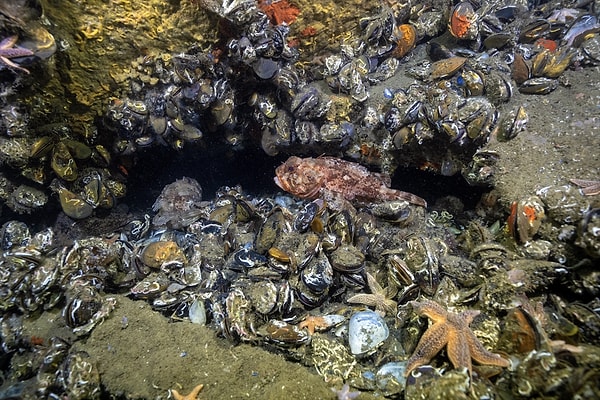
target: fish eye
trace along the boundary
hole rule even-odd
[[[293,172],[295,169],[296,168],[292,166],[288,166],[287,168],[287,172]]]

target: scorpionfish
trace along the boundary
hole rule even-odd
[[[390,188],[390,179],[388,175],[371,172],[365,167],[359,164],[333,157],[303,158],[292,156],[276,169],[275,183],[284,190],[298,197],[305,199],[314,199],[329,194],[339,196],[353,203],[363,203],[394,200],[405,200],[413,204],[426,207],[426,201],[414,194]]]

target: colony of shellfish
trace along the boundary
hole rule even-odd
[[[126,192],[126,168],[150,146],[168,146],[179,150],[186,143],[225,143],[233,148],[260,146],[267,155],[304,153],[341,155],[391,173],[400,165],[430,170],[445,175],[463,174],[471,184],[488,185],[493,182],[494,156],[481,150],[490,139],[509,140],[526,128],[528,117],[525,107],[510,102],[513,92],[542,95],[556,89],[565,68],[597,66],[599,61],[598,24],[594,1],[579,8],[561,8],[552,3],[538,5],[470,2],[418,4],[406,3],[382,4],[373,14],[357,20],[356,29],[341,41],[337,52],[300,57],[298,49],[290,45],[289,26],[274,21],[252,1],[217,2],[199,2],[223,24],[221,43],[207,50],[195,47],[184,53],[141,56],[133,61],[124,79],[130,87],[126,97],[112,99],[104,116],[85,126],[60,122],[30,125],[28,106],[10,103],[11,96],[29,84],[28,67],[42,69],[57,47],[52,35],[42,28],[43,15],[39,3],[33,12],[4,6],[0,11],[9,22],[4,28],[10,57],[0,67],[10,77],[3,85],[2,123],[4,136],[0,137],[0,160],[8,172],[1,175],[0,199],[15,213],[30,213],[43,209],[49,201],[58,198],[62,209],[73,218],[85,218],[99,208],[111,208]],[[414,52],[425,61],[405,72],[414,79],[412,84],[401,87],[385,83],[397,75],[403,60]],[[27,21],[20,21],[18,14],[27,15]]]
[[[472,221],[459,235],[453,216],[426,212],[423,207],[398,199],[356,207],[347,202],[334,207],[320,199],[299,201],[288,195],[258,197],[246,195],[240,188],[223,187],[212,201],[203,200],[201,186],[191,178],[182,178],[165,187],[153,206],[153,214],[133,219],[109,235],[76,239],[69,247],[55,244],[55,233],[51,228],[33,234],[23,222],[9,221],[2,226],[2,350],[7,355],[26,352],[29,360],[26,369],[21,356],[9,363],[6,378],[11,384],[1,392],[82,398],[100,398],[102,380],[92,360],[79,351],[69,351],[72,344],[56,336],[47,347],[36,346],[23,336],[22,324],[42,309],[62,308],[62,319],[77,337],[84,338],[118,306],[114,294],[125,293],[173,320],[207,325],[234,343],[246,342],[279,352],[312,368],[333,386],[347,383],[358,390],[411,398],[425,390],[435,396],[439,387],[473,391],[478,396],[543,396],[548,393],[547,379],[553,380],[552,392],[597,396],[599,317],[593,308],[598,295],[597,272],[591,260],[598,258],[597,232],[600,228],[597,209],[589,210],[589,200],[573,186],[550,187],[516,205],[517,209],[535,207],[535,213],[553,215],[539,224],[516,216],[516,240],[507,232]],[[497,349],[508,368],[473,365],[473,373],[464,369],[453,369],[440,354],[427,365],[409,367],[407,361],[427,326],[413,310],[417,299],[431,299],[447,309],[482,311],[485,316],[470,327],[487,347]],[[573,231],[568,239],[559,239],[552,230]],[[572,209],[557,206],[560,201],[578,205]],[[563,286],[560,296],[548,291]],[[564,252],[554,254],[558,241]],[[514,243],[526,237],[525,247]]]
[[[184,177],[166,186],[145,215],[127,215],[109,230],[65,242],[59,227],[40,229],[15,219],[4,220],[0,229],[0,335],[4,377],[0,398],[32,397],[90,399],[117,395],[105,391],[95,359],[73,345],[88,338],[102,321],[113,317],[119,294],[147,304],[174,323],[204,324],[233,344],[247,343],[276,352],[311,369],[331,385],[387,397],[564,397],[597,398],[600,364],[599,276],[596,265],[600,256],[599,182],[579,179],[526,193],[505,210],[483,197],[475,214],[454,215],[444,209],[430,210],[402,199],[354,203],[316,191],[302,201],[290,194],[252,196],[238,187],[222,187],[213,199],[206,199],[198,181]],[[219,20],[220,41],[207,49],[195,45],[183,53],[144,55],[129,61],[128,93],[109,102],[106,112],[85,128],[65,121],[29,124],[35,105],[14,101],[43,74],[56,51],[69,52],[68,46],[55,40],[39,2],[15,1],[13,6],[0,5],[0,165],[0,198],[13,217],[22,214],[42,215],[56,202],[70,225],[107,214],[126,195],[128,171],[151,149],[209,148],[219,142],[241,153],[247,147],[259,147],[266,156],[329,155],[360,163],[384,178],[402,166],[449,176],[459,174],[471,185],[493,186],[498,153],[485,148],[490,141],[509,141],[527,129],[528,109],[512,100],[514,91],[541,98],[563,84],[562,75],[567,68],[592,70],[600,64],[600,30],[598,1],[576,3],[444,1],[399,3],[386,0],[370,14],[356,19],[355,29],[341,40],[335,52],[303,55],[290,39],[290,27],[267,12],[264,2],[200,0],[197,4]],[[46,341],[24,335],[24,325],[44,311],[57,309],[75,339],[53,337]],[[428,348],[425,338],[443,329],[451,331],[443,348]],[[419,65],[403,70],[403,61],[409,56],[423,58]],[[398,85],[400,73],[411,78],[409,85]],[[464,324],[454,336],[459,318]]]

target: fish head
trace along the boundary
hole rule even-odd
[[[301,198],[312,199],[318,197],[320,191],[323,183],[323,178],[322,173],[312,158],[307,158],[303,159],[299,157],[293,156],[276,168],[276,176],[274,180],[279,187],[285,191]]]

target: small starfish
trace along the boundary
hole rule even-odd
[[[9,59],[29,56],[33,56],[34,54],[31,50],[24,48],[14,47],[18,39],[18,35],[14,35],[3,39],[0,43],[0,63],[15,69],[20,70],[28,74],[30,74],[28,70],[18,65]]]
[[[175,400],[196,400],[199,393],[203,388],[204,384],[198,384],[189,394],[185,395],[181,395],[177,390],[171,388],[171,392]]]
[[[330,388],[336,395],[338,400],[351,400],[356,398],[360,395],[361,391],[355,392],[350,392],[350,387],[348,384],[344,384],[341,389],[338,390],[334,388]]]
[[[399,290],[393,285],[383,289],[381,286],[372,275],[366,272],[367,281],[371,294],[362,293],[353,296],[347,300],[350,303],[357,303],[375,307],[376,312],[383,316],[387,313],[395,313],[397,306],[397,302],[393,299]]]
[[[570,179],[570,182],[576,185],[581,188],[582,193],[587,196],[591,196],[600,194],[600,180],[590,180],[574,179]]]
[[[409,375],[411,371],[420,366],[426,364],[441,350],[446,346],[448,357],[455,368],[467,368],[470,377],[472,373],[472,359],[481,364],[508,367],[510,362],[498,354],[492,353],[485,349],[468,326],[480,312],[476,310],[468,310],[457,314],[446,311],[436,302],[429,300],[425,300],[421,302],[412,301],[411,305],[418,314],[426,316],[434,322],[422,336],[413,354],[408,360],[405,375]]]
[[[309,334],[312,335],[317,331],[325,330],[333,325],[323,316],[313,316],[309,315],[302,321],[298,325],[298,329],[304,329],[306,328]]]
[[[298,325],[298,329],[306,329],[311,336],[316,332],[324,331],[332,327],[340,324],[347,319],[341,315],[335,314],[329,314],[323,316],[307,315]]]

